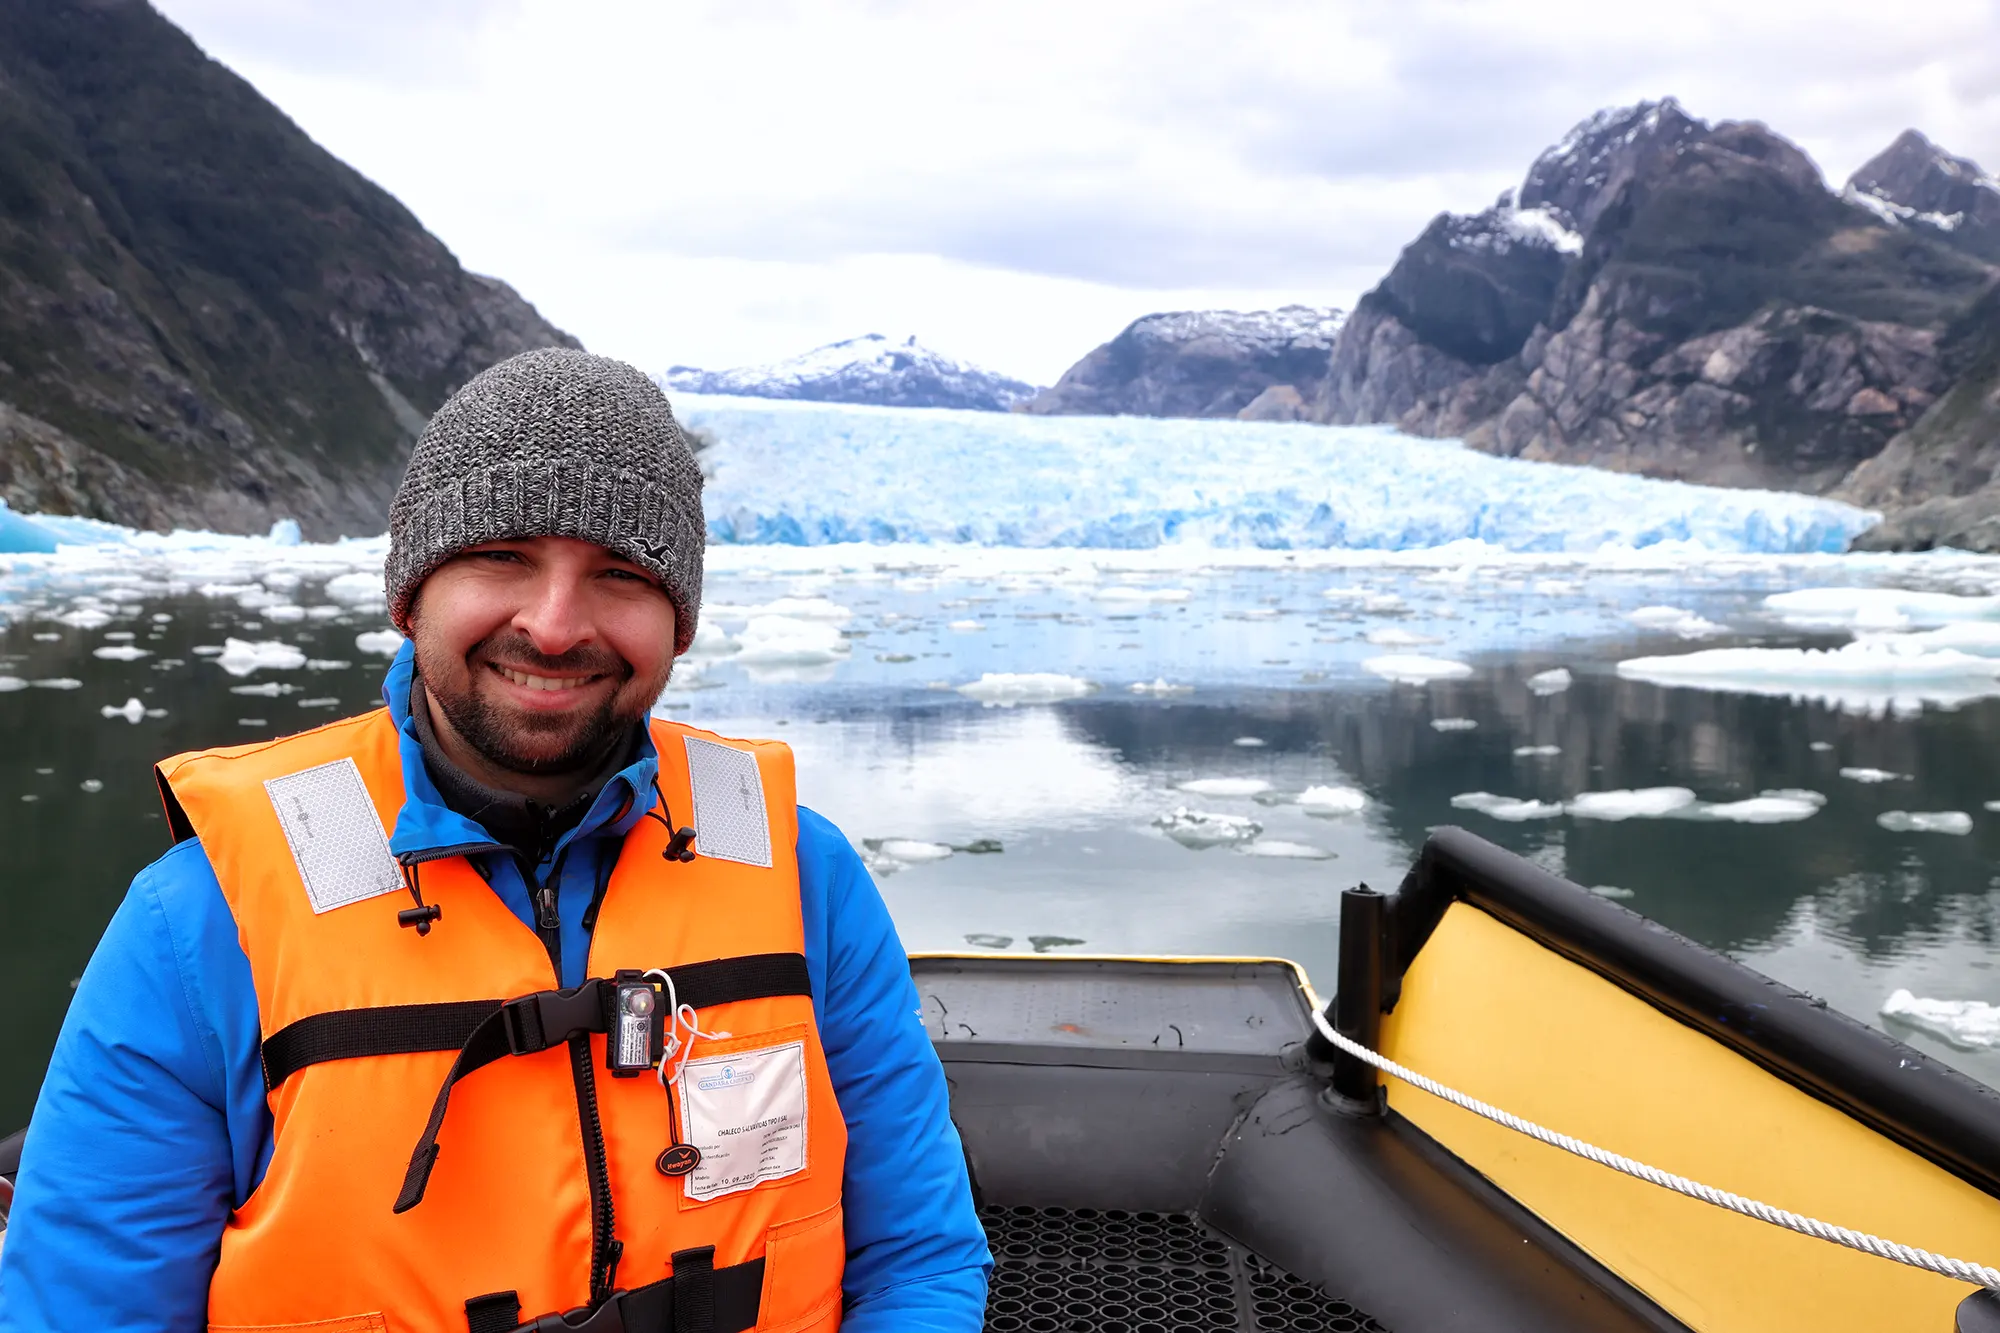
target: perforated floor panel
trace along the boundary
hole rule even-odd
[[[1188,1214],[1105,1210],[988,1206],[981,1213],[995,1261],[985,1325],[991,1333],[1188,1333],[1198,1330],[1254,1330],[1281,1333],[1387,1333],[1368,1315],[1208,1233]]]

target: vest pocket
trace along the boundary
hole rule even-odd
[[[208,1333],[387,1333],[388,1321],[383,1313],[372,1312],[306,1322],[259,1325],[208,1325]]]
[[[844,1213],[839,1203],[801,1220],[772,1227],[767,1234],[766,1261],[757,1333],[802,1333],[823,1323],[829,1329],[837,1326],[842,1300],[841,1282],[845,1259]]]

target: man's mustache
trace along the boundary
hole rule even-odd
[[[558,655],[543,655],[524,635],[504,638],[491,638],[476,645],[468,656],[472,660],[507,666],[533,674],[583,674],[615,676],[620,679],[629,678],[634,670],[621,656],[599,645],[589,644],[579,645]]]

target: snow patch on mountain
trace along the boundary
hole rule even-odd
[[[1185,344],[1203,338],[1216,338],[1249,352],[1268,355],[1291,350],[1312,349],[1329,351],[1346,317],[1343,309],[1289,305],[1277,309],[1245,312],[1226,310],[1168,312],[1146,316],[1131,324],[1128,334],[1139,343]]]
[[[830,344],[782,362],[718,371],[676,365],[655,379],[667,391],[886,406],[956,408],[1002,412],[1037,392],[1037,386],[983,369],[919,345],[913,336],[900,343],[873,333]]]

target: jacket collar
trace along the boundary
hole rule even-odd
[[[428,772],[408,707],[415,674],[413,645],[406,640],[390,664],[382,688],[383,699],[398,730],[398,745],[405,797],[390,839],[390,851],[401,861],[427,861],[450,855],[495,850],[501,846],[485,828],[448,807]],[[608,779],[583,819],[557,842],[554,855],[580,840],[601,837],[623,838],[655,803],[654,784],[658,771],[658,753],[648,729],[642,738],[635,760]]]

